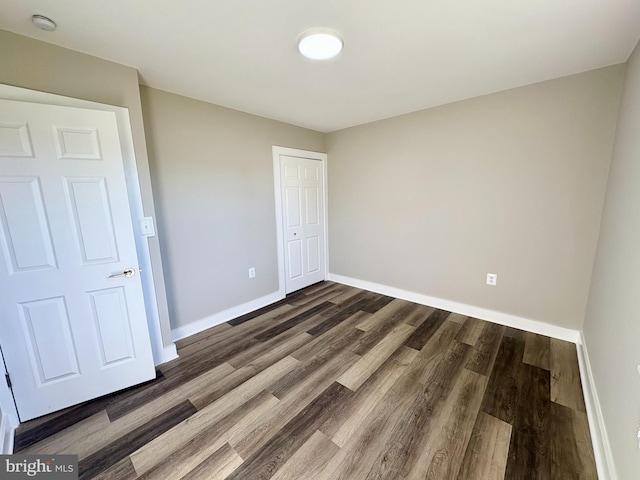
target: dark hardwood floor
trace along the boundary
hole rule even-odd
[[[569,343],[330,282],[323,282],[291,295],[277,303],[178,342],[180,358],[159,367],[156,380],[22,425],[16,436],[16,453],[78,453],[81,479],[328,479],[478,479],[577,479],[597,479],[574,345]]]

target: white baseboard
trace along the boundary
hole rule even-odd
[[[15,428],[13,427],[8,415],[3,413],[0,409],[0,454],[7,455],[13,453],[14,435]]]
[[[281,300],[285,296],[280,292],[276,292],[231,308],[194,322],[172,329],[172,339],[176,341],[190,336],[212,327],[228,321],[266,306]]]
[[[413,302],[472,317],[531,332],[579,344],[581,340],[580,331],[558,326],[543,322],[457,302],[408,291],[385,285],[330,273],[328,280]]]
[[[179,357],[178,356],[177,349],[175,343],[172,344],[163,348],[161,356],[160,361],[156,366],[160,364],[166,363]]]
[[[581,344],[577,346],[578,358],[583,391],[588,420],[598,475],[599,480],[617,480],[617,475],[610,445],[599,400],[589,359],[587,347],[585,340],[581,332]]]

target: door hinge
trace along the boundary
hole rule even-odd
[[[9,388],[11,389],[12,387],[12,383],[10,377],[10,376],[7,372],[5,375],[6,382]]]

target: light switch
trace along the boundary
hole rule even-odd
[[[139,222],[141,235],[146,236],[155,236],[155,228],[154,224],[153,217],[145,217],[139,220]]]

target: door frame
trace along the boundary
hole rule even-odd
[[[127,108],[104,104],[2,84],[0,84],[0,98],[10,100],[115,112],[120,139],[125,177],[131,212],[138,262],[142,284],[148,326],[155,366],[177,357],[174,343],[167,347],[163,343],[161,331],[161,323],[153,275],[150,252],[147,238],[141,234],[138,221],[145,217],[135,155],[131,125]],[[8,408],[11,420],[19,421],[15,405],[6,405],[1,394],[4,386],[0,386],[0,409]],[[0,374],[6,373],[6,368],[2,360],[0,367]]]
[[[328,247],[328,167],[328,155],[324,153],[278,146],[272,146],[273,162],[275,203],[277,246],[278,284],[278,295],[283,298],[286,296],[285,283],[285,250],[283,230],[282,201],[281,168],[280,155],[304,158],[322,162],[324,200],[322,205],[324,216],[323,232],[324,232],[324,252],[323,279],[327,280],[329,262]]]

